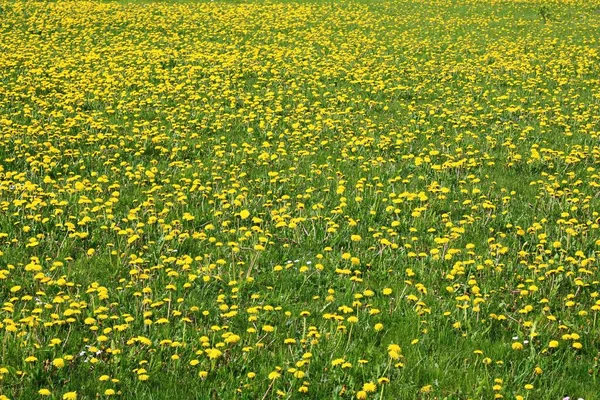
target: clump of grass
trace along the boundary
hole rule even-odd
[[[592,17],[572,24],[528,24],[534,9],[526,2],[370,1],[335,2],[292,1],[256,2],[11,2],[0,0],[0,215],[0,399],[179,398],[270,399],[280,398],[399,399],[509,398],[513,399],[596,398],[598,381],[600,178],[598,52],[592,39],[600,27]],[[590,3],[577,0],[560,5],[560,15],[571,15]],[[540,8],[540,19],[551,20],[550,10]]]
[[[544,24],[548,23],[552,18],[551,10],[549,6],[547,5],[542,5],[538,8],[537,12],[538,16],[543,20]]]

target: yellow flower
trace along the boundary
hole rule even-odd
[[[401,347],[399,345],[395,344],[389,344],[387,350],[389,351],[393,351],[399,353],[401,352]]]
[[[247,210],[245,209],[240,212],[240,218],[242,219],[246,219],[250,216],[250,212]]]
[[[388,354],[390,358],[396,360],[400,358],[401,358],[401,348],[399,345],[395,344],[390,344],[388,347]]]
[[[553,341],[550,341],[548,346],[551,348],[557,348],[559,346],[559,342],[555,340],[551,340]]]
[[[364,384],[362,390],[368,393],[371,392],[375,392],[376,390],[376,384],[375,384],[372,382],[368,382]]]
[[[209,359],[215,359],[219,358],[222,354],[223,353],[219,350],[215,348],[205,349],[205,351]]]
[[[44,389],[41,389],[37,392],[42,396],[50,396],[51,394],[50,390],[43,388]]]
[[[279,378],[280,378],[281,374],[277,371],[272,371],[274,372],[269,373],[268,378],[270,380],[275,380]]]
[[[62,399],[65,400],[76,400],[77,398],[77,392],[75,391],[71,391],[73,392],[68,392],[63,395]]]
[[[514,342],[513,344],[512,342],[512,349],[515,350],[522,350],[523,348],[523,344],[518,342]]]
[[[337,366],[342,364],[346,361],[342,358],[336,358],[338,359],[334,359],[331,363],[332,366]]]
[[[63,368],[65,365],[64,359],[62,358],[57,358],[52,361],[52,365],[53,365],[58,368]]]

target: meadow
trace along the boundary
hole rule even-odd
[[[0,1],[0,399],[416,399],[599,399],[600,387],[600,53],[600,0],[528,0],[134,1]]]

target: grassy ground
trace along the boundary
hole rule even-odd
[[[600,1],[438,1],[123,2],[71,1],[41,2],[0,1],[0,399],[72,398],[177,399],[367,398],[372,399],[595,399],[600,391],[599,299],[600,215]]]

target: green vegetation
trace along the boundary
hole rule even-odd
[[[440,0],[424,1],[186,2],[0,1],[0,399],[273,399],[277,398],[348,399],[594,399],[600,391],[599,261],[600,257],[600,1],[546,1]]]

